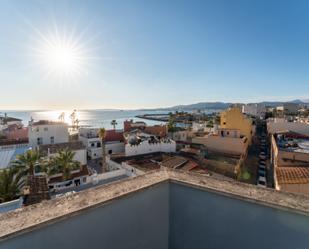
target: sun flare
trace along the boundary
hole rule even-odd
[[[60,33],[58,29],[56,31],[47,35],[40,34],[40,39],[38,39],[38,43],[35,50],[36,52],[36,57],[38,57],[38,63],[47,71],[47,75],[51,77],[70,78],[74,78],[82,73],[86,73],[87,61],[87,51],[85,44],[81,42],[81,37],[74,36],[71,32],[64,32]]]

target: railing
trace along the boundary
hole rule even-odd
[[[7,212],[18,208],[22,206],[22,198],[21,198],[11,201],[3,203],[0,204],[0,213]]]

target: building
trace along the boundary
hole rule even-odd
[[[3,125],[9,126],[12,125],[22,126],[23,124],[22,125],[22,120],[17,118],[7,116],[6,112],[4,116],[0,116],[0,126]]]
[[[38,149],[39,149],[40,154],[44,157],[51,157],[56,156],[59,152],[59,151],[68,149],[69,150],[75,153],[74,157],[73,159],[77,161],[82,165],[87,165],[87,153],[86,148],[83,144],[83,143],[79,141],[74,141],[76,142],[59,143],[55,144],[51,144],[39,145]]]
[[[41,120],[37,122],[32,122],[30,123],[28,128],[29,146],[33,147],[34,148],[40,145],[56,144],[61,143],[68,143],[69,141],[68,124],[62,122],[58,122],[45,120]]]
[[[26,127],[22,127],[15,125],[11,125],[9,126],[1,132],[6,138],[7,140],[20,141],[28,141],[28,128]]]
[[[299,109],[300,109],[300,108],[299,104],[295,103],[287,103],[289,102],[285,103],[281,106],[277,106],[276,109],[278,111],[284,112],[283,113],[288,115],[291,114],[297,114]]]
[[[265,115],[266,111],[266,109],[264,105],[256,103],[250,103],[252,104],[248,104],[242,105],[242,113],[253,116],[258,117],[263,117]]]
[[[274,168],[274,172],[275,188],[279,190],[309,195],[309,136],[305,136],[297,133],[291,132],[283,132],[271,135],[271,162]]]
[[[308,198],[300,195],[286,193],[233,181],[224,180],[190,173],[184,173],[174,170],[156,170],[137,177],[115,182],[105,186],[101,186],[74,194],[68,197],[52,199],[33,206],[0,215],[1,224],[0,229],[0,249],[47,248],[68,249],[101,248],[115,249],[130,248],[165,249],[184,249],[188,248],[197,249],[207,248],[220,249],[230,248],[245,249],[260,249],[273,248],[288,249],[292,248],[307,249],[309,242],[309,207]]]
[[[268,133],[273,134],[284,131],[289,131],[302,134],[308,136],[309,136],[309,123],[299,122],[288,122],[288,120],[284,118],[270,118],[268,119],[267,120],[267,129]]]
[[[249,146],[252,142],[252,137],[254,133],[255,127],[253,124],[251,119],[247,117],[241,112],[239,108],[233,107],[221,112],[220,119],[220,128],[226,129],[230,129],[239,130],[241,136],[245,136],[248,140],[248,141]]]
[[[139,122],[133,122],[133,120],[127,120],[125,121],[124,122],[124,132],[129,132],[137,129],[149,134],[157,136],[163,137],[167,136],[168,132],[167,126],[165,125],[159,125],[147,126],[145,122],[137,121]]]
[[[168,137],[177,142],[177,143],[188,142],[193,136],[193,132],[187,129],[182,128],[178,127],[174,129],[176,130],[168,133]]]
[[[193,132],[216,132],[218,128],[218,126],[219,125],[215,124],[211,127],[208,126],[208,122],[206,121],[204,122],[192,122],[192,127],[191,127]]]
[[[27,140],[25,143],[20,143],[15,141],[14,143],[12,142],[11,141],[8,145],[7,143],[1,144],[0,142],[0,170],[4,168],[6,168],[10,166],[11,161],[15,160],[19,154],[20,155],[21,155],[25,153],[29,148]]]
[[[95,128],[80,128],[79,131],[79,140],[83,142],[87,149],[87,155],[89,159],[93,159],[102,158],[102,147],[101,140],[98,135],[99,129]],[[121,130],[117,130],[111,129],[113,130],[106,130],[105,145],[106,154],[124,153],[124,140],[123,133]]]
[[[169,138],[163,137],[158,137],[153,135],[147,134],[139,130],[134,130],[132,131],[124,134],[126,142],[125,145],[125,155],[128,156],[140,155],[145,154],[159,152],[163,152],[167,153],[176,152],[176,142]]]
[[[229,154],[236,155],[245,155],[247,154],[248,144],[248,140],[246,137],[240,136],[240,130],[232,129],[219,129],[217,134],[213,133],[200,137],[199,136],[192,138],[192,143],[196,144],[200,144],[206,146],[206,148],[210,150]]]

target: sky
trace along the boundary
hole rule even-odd
[[[110,108],[129,109],[167,107],[182,104],[213,101],[234,102],[256,102],[266,100],[278,100],[309,99],[309,1],[305,0],[174,0],[123,0],[100,1],[0,0],[0,109],[105,109]],[[69,66],[55,57],[54,48],[60,42],[67,44],[60,54],[61,59],[69,46],[72,63],[69,59]]]

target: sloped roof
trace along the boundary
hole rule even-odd
[[[309,167],[277,167],[276,170],[277,180],[279,184],[305,184],[309,183]]]

